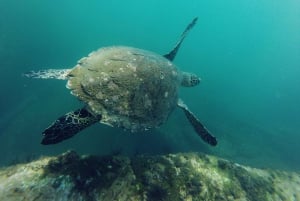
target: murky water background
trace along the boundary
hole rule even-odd
[[[1,68],[0,90],[1,96],[0,111],[0,165],[5,165],[38,157],[42,155],[55,154],[71,149],[84,153],[102,154],[119,153],[131,155],[145,153],[153,154],[198,151],[217,155],[237,162],[254,166],[299,170],[300,164],[298,147],[300,140],[299,126],[300,100],[300,23],[299,1],[289,0],[283,2],[267,0],[259,1],[199,1],[193,0],[188,2],[178,1],[138,1],[134,0],[90,1],[71,0],[61,1],[32,1],[0,0],[0,54]],[[151,50],[163,55],[170,50],[185,27],[195,16],[199,17],[198,24],[186,39],[174,62],[183,70],[195,72],[201,76],[202,82],[198,87],[181,90],[181,96],[193,111],[219,140],[219,146],[212,148],[202,142],[195,133],[180,110],[174,111],[168,122],[159,129],[143,133],[130,134],[119,129],[97,124],[85,130],[68,141],[52,146],[40,146],[41,133],[49,124],[62,114],[83,105],[68,93],[64,81],[54,80],[29,80],[20,75],[29,70],[73,67],[77,60],[102,46],[117,45],[126,45]]]

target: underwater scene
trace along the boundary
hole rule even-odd
[[[300,2],[296,0],[276,1],[267,0],[255,1],[216,0],[162,1],[112,0],[108,1],[56,0],[32,1],[0,0],[0,52],[1,70],[0,89],[1,97],[0,102],[0,200],[214,200],[300,200],[300,159],[299,155],[300,131]],[[113,66],[116,70],[111,70],[105,66]]]

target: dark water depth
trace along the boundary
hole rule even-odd
[[[0,60],[1,64],[0,95],[0,166],[31,159],[47,154],[56,154],[73,148],[81,153],[107,154],[112,153],[138,154],[143,153],[153,154],[197,151],[217,155],[241,163],[259,167],[264,167],[299,170],[300,118],[300,3],[296,0],[276,1],[266,0],[224,1],[220,0],[206,1],[193,0],[189,1],[154,1],[120,0],[102,1],[64,0],[66,1],[48,0],[43,1],[35,0],[24,1],[10,0],[0,0]],[[193,111],[219,140],[219,145],[213,148],[203,143],[193,131],[181,111],[175,110],[167,123],[159,129],[143,133],[133,134],[98,124],[91,127],[69,140],[54,146],[40,146],[41,132],[59,116],[83,105],[65,89],[65,81],[53,80],[31,80],[20,76],[23,72],[40,69],[73,67],[77,60],[102,46],[117,45],[126,45],[151,50],[163,55],[170,50],[185,27],[195,16],[199,17],[197,25],[187,38],[174,61],[182,70],[195,72],[201,76],[202,82],[198,87],[181,90],[181,96]]]

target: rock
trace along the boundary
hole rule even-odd
[[[300,174],[293,172],[287,172],[275,170],[266,170],[247,167],[217,157],[196,153],[188,153],[151,156],[138,156],[131,158],[117,155],[103,156],[79,156],[75,151],[69,151],[56,157],[45,157],[29,163],[16,165],[0,169],[0,200],[10,201],[23,200],[45,201],[50,200],[70,200],[75,201],[116,200],[120,201],[137,200],[153,201],[166,200],[174,201],[179,200],[219,200],[229,201],[233,200],[242,201],[252,201],[300,200]]]

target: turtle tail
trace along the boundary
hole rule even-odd
[[[95,116],[93,115],[88,111],[84,108],[82,108],[75,111],[69,112],[59,118],[51,124],[48,128],[44,130],[43,135],[44,136],[41,143],[42,144],[44,145],[55,144],[72,137],[76,134],[82,130],[95,123],[101,119],[101,116]]]
[[[47,70],[30,71],[23,74],[23,76],[30,78],[48,79],[55,79],[66,80],[71,69],[45,69]]]

